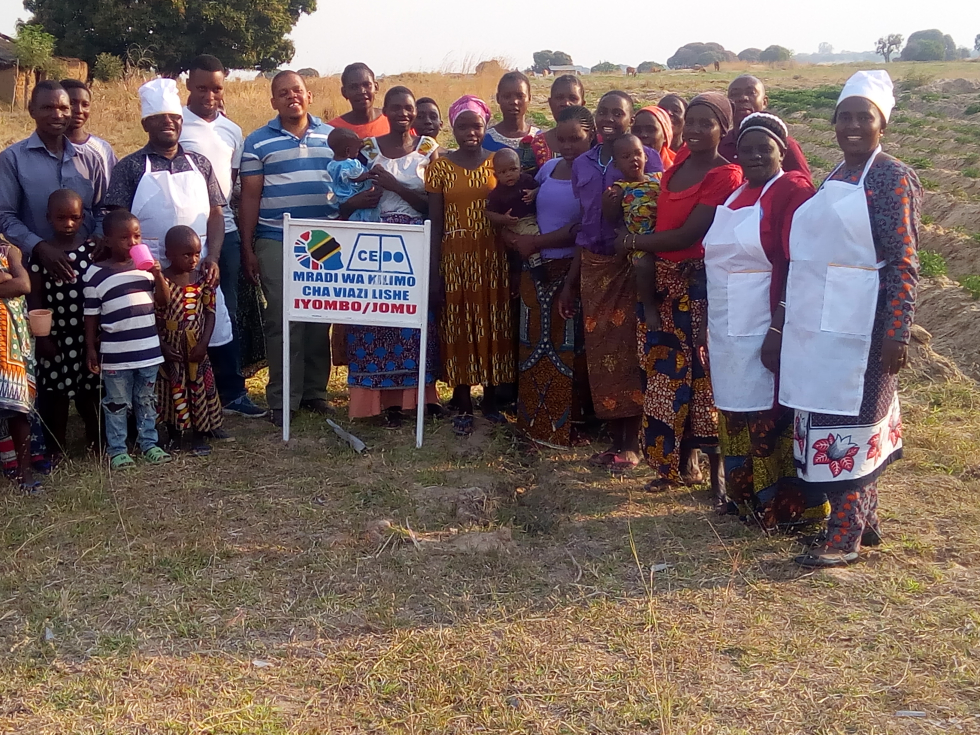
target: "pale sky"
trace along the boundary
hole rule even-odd
[[[497,0],[472,6],[444,0],[417,2],[321,0],[322,9],[300,20],[292,35],[297,49],[292,68],[311,66],[324,74],[336,73],[351,61],[364,61],[379,74],[415,70],[460,71],[485,58],[504,57],[511,66],[530,67],[533,52],[544,48],[569,52],[576,64],[591,66],[603,60],[632,65],[648,60],[663,62],[683,43],[716,41],[736,53],[749,46],[762,48],[775,43],[802,53],[815,53],[820,42],[832,43],[836,51],[870,51],[880,35],[935,28],[952,35],[958,45],[972,49],[975,35],[980,32],[980,11],[975,0],[893,0],[888,3],[848,0],[820,0],[812,5],[790,2],[739,5],[731,0],[703,0],[694,7],[679,3],[670,5],[671,23],[666,33],[657,29],[657,3],[625,5],[605,2],[575,2],[535,3],[533,13],[527,0]],[[12,36],[17,18],[28,18],[19,0],[0,0],[0,31]],[[637,40],[629,40],[629,8],[637,9]],[[606,22],[600,14],[603,7],[616,7],[615,16]],[[688,8],[691,21],[684,20]]]

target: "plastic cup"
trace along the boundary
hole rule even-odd
[[[38,309],[28,311],[29,323],[32,334],[36,337],[50,336],[52,323],[52,311],[48,309]]]
[[[134,262],[135,267],[140,270],[149,271],[153,267],[155,260],[149,247],[144,243],[140,243],[130,248],[130,255]]]

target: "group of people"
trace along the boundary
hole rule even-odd
[[[149,462],[167,461],[152,424],[192,432],[192,448],[205,453],[225,411],[262,416],[245,392],[238,346],[252,331],[242,320],[238,283],[260,287],[266,303],[261,322],[270,372],[266,392],[271,421],[281,426],[284,411],[329,412],[326,387],[333,363],[347,365],[351,418],[377,417],[394,427],[417,405],[419,360],[425,360],[425,399],[431,416],[453,412],[452,429],[462,437],[474,430],[473,386],[482,386],[481,415],[500,425],[516,414],[517,429],[533,443],[560,449],[585,444],[601,424],[611,445],[587,461],[613,473],[626,473],[645,461],[656,475],[645,487],[652,493],[702,482],[699,453],[706,454],[717,508],[768,530],[813,531],[798,562],[811,567],[852,563],[863,545],[878,543],[877,478],[902,450],[896,374],[905,363],[916,295],[920,187],[913,169],[882,152],[880,143],[896,100],[886,72],[857,72],[842,90],[833,119],[844,161],[815,189],[802,151],[781,119],[768,111],[764,84],[750,75],[689,100],[673,94],[640,109],[624,91],[605,92],[590,111],[579,77],[555,78],[548,101],[556,126],[542,131],[529,123],[530,81],[520,72],[505,73],[497,87],[498,122],[485,101],[467,94],[445,110],[456,147],[441,147],[442,111],[436,102],[399,85],[388,89],[377,108],[378,83],[366,64],[351,64],[340,77],[350,111],[326,123],[309,112],[313,97],[300,74],[282,71],[271,81],[273,119],[247,136],[221,112],[225,70],[212,56],[192,62],[183,106],[173,80],[155,79],[140,88],[146,147],[117,162],[108,145],[83,131],[85,85],[42,83],[33,94],[34,136],[0,153],[0,231],[8,239],[0,288],[8,325],[0,403],[18,451],[21,481],[30,485],[34,357],[37,351],[38,409],[49,445],[63,448],[68,397],[87,421],[97,417],[99,379],[112,466],[127,466],[125,414],[133,407],[141,453]],[[414,224],[432,221],[429,352],[420,356],[420,331],[379,327],[295,323],[283,334],[283,214],[299,217]],[[55,311],[53,333],[32,345],[24,325],[23,296]],[[128,251],[140,242],[149,246],[154,264],[138,271]],[[290,349],[292,395],[283,396],[283,349]],[[436,379],[454,390],[449,407],[439,406]],[[237,218],[228,203],[240,183]]]

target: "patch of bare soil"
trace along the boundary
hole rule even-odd
[[[931,380],[943,380],[958,379],[957,372],[980,381],[980,304],[955,282],[945,277],[932,279],[924,279],[920,282],[916,310],[916,324],[918,328],[913,331],[913,344],[910,349],[910,360],[913,371]]]

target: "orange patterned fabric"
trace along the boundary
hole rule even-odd
[[[641,416],[643,409],[643,395],[636,346],[636,284],[629,257],[617,255],[599,255],[583,249],[581,253],[581,294],[585,331],[585,343],[590,385],[596,417],[606,420]]]
[[[440,272],[445,286],[445,303],[439,321],[444,380],[452,386],[469,385],[496,385],[515,381],[515,369],[512,308],[510,302],[508,262],[503,246],[498,243],[491,225],[485,214],[486,198],[496,183],[490,158],[474,170],[463,168],[444,156],[429,164],[426,173],[426,191],[444,195],[444,230],[441,252]]]

